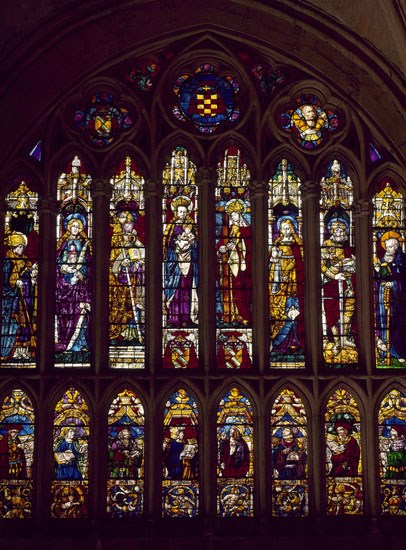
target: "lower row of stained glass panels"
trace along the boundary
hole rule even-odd
[[[163,517],[197,517],[201,504],[200,458],[202,453],[200,410],[194,398],[186,389],[181,387],[168,397],[163,410],[161,508]],[[251,517],[255,516],[256,448],[254,434],[254,412],[250,399],[235,385],[221,398],[216,412],[217,454],[217,513],[219,517]],[[53,415],[51,502],[50,515],[55,518],[87,518],[92,489],[89,478],[89,448],[93,446],[89,410],[86,400],[76,388],[70,387],[56,404]],[[311,490],[309,475],[308,421],[305,406],[300,396],[291,389],[283,389],[273,402],[270,422],[271,509],[273,517],[302,517],[308,515]],[[125,389],[118,393],[111,403],[107,418],[108,427],[106,491],[106,513],[113,518],[138,517],[144,514],[145,475],[145,415],[142,400],[133,390]],[[324,412],[325,472],[326,479],[324,491],[327,515],[362,515],[365,496],[365,482],[363,474],[363,429],[357,402],[347,389],[340,387],[331,394]],[[14,389],[3,401],[0,411],[0,518],[28,518],[32,516],[34,471],[35,415],[31,400],[22,389]],[[381,512],[385,515],[406,515],[406,393],[394,388],[384,396],[379,406],[377,440],[379,451]]]

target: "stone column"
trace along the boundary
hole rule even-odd
[[[110,182],[97,179],[92,181],[93,221],[93,233],[92,244],[93,248],[92,259],[93,280],[92,285],[92,309],[91,313],[92,321],[91,325],[92,329],[91,337],[92,345],[92,361],[96,373],[107,370],[109,365],[108,354],[109,330],[109,298],[108,277],[110,250],[109,228],[110,226],[109,211],[111,192],[111,186]],[[102,319],[104,322],[95,322]]]
[[[252,206],[252,262],[253,266],[252,271],[252,326],[256,328],[253,331],[253,364],[261,374],[269,372],[269,290],[268,279],[269,275],[268,270],[268,230],[267,207],[267,197],[268,185],[266,182],[257,180],[250,183],[250,194]]]
[[[302,186],[303,210],[303,239],[305,274],[305,313],[304,317],[305,327],[306,359],[306,367],[308,371],[317,374],[322,360],[322,352],[323,348],[322,341],[322,329],[320,321],[321,317],[321,285],[320,244],[320,225],[318,201],[319,195],[318,186],[315,182],[307,181]]]
[[[372,266],[372,258],[371,243],[372,241],[370,223],[371,205],[369,199],[360,199],[354,203],[354,212],[357,272],[356,294],[358,333],[359,359],[363,360],[363,364],[359,364],[359,369],[370,374],[374,371],[375,366],[374,341],[373,309],[370,308],[373,303],[373,286],[371,282]]]

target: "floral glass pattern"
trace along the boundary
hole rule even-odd
[[[138,89],[144,92],[150,92],[152,88],[154,83],[154,79],[158,76],[161,67],[159,63],[153,60],[147,60],[142,62],[136,67],[130,68],[127,74],[127,80],[137,85]]]

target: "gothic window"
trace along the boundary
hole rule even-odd
[[[254,499],[254,442],[253,433],[254,425],[252,405],[247,397],[236,387],[232,387],[219,402],[217,413],[217,513],[219,517],[253,517],[254,513],[253,503]]]
[[[108,411],[108,469],[107,492],[107,511],[109,516],[113,518],[132,518],[140,516],[143,510],[144,478],[144,447],[145,421],[144,408],[140,399],[132,390],[126,388],[118,393],[113,400]]]
[[[195,181],[196,167],[189,157],[188,151],[183,146],[179,146],[173,151],[171,161],[167,163],[163,172],[163,364],[164,368],[178,369],[197,368],[198,364],[199,287],[198,250],[198,189]]]
[[[135,164],[130,157],[126,157],[119,167],[117,172],[111,181],[113,189],[110,204],[110,223],[111,239],[109,277],[109,358],[111,367],[144,368],[145,336],[145,211],[144,180],[139,173]]]
[[[308,515],[308,500],[309,496],[308,483],[308,431],[306,411],[302,400],[296,392],[290,389],[283,389],[273,402],[271,414],[272,478],[272,515],[276,517],[302,517]]]
[[[74,26],[93,29],[103,47],[86,49],[79,62],[47,67],[48,87],[10,113],[2,110],[2,124],[14,120],[0,155],[10,150],[10,160],[0,163],[0,238],[3,242],[1,297],[0,386],[0,518],[32,519],[40,531],[50,518],[80,521],[51,521],[53,530],[89,528],[96,541],[101,532],[145,536],[145,545],[155,527],[169,537],[179,528],[211,536],[200,544],[214,547],[228,527],[255,526],[274,536],[285,522],[319,526],[360,524],[383,514],[386,522],[406,514],[404,472],[406,335],[406,234],[403,154],[387,98],[395,99],[397,72],[384,72],[385,59],[379,55],[370,65],[373,82],[390,73],[390,88],[364,88],[368,71],[363,67],[359,81],[351,69],[368,58],[351,52],[351,64],[326,56],[338,32],[323,39],[321,16],[302,34],[294,58],[259,37],[233,37],[223,19],[224,29],[192,27],[170,36],[175,10],[171,9],[157,45],[146,24],[144,43],[134,29],[131,44],[116,57],[114,51],[129,38],[126,31],[115,41],[115,28],[98,26],[96,20],[122,12],[113,7],[94,11],[94,20],[77,16],[71,33],[56,32],[58,45],[68,36],[75,42]],[[46,46],[20,64],[25,46],[23,35],[6,50],[19,52],[18,80],[29,82],[36,60],[60,50]],[[317,48],[301,50],[311,32],[316,32],[326,52],[319,67]],[[297,2],[289,17],[311,9],[312,2]],[[14,121],[33,110],[18,138]],[[241,14],[257,2],[234,2]],[[142,2],[141,18],[159,2]],[[340,66],[336,81],[323,70]],[[275,2],[272,13],[293,2]],[[273,28],[280,36],[288,18]],[[0,91],[6,101],[11,78]],[[134,2],[120,2],[130,13]],[[380,97],[379,107],[374,107],[372,97]],[[130,25],[123,16],[120,29]],[[93,57],[95,65],[82,70]]]
[[[33,487],[34,434],[35,429],[34,425],[35,417],[31,400],[23,389],[14,389],[4,398],[0,411],[0,519],[23,519],[32,517]]]
[[[162,517],[192,518],[197,516],[199,509],[199,413],[196,402],[184,388],[180,388],[168,398],[165,405],[163,427],[163,469],[162,492]]]
[[[356,270],[355,243],[354,227],[351,207],[354,199],[353,192],[353,185],[344,165],[336,159],[329,163],[326,173],[321,180],[320,217],[321,264],[322,298],[323,353],[326,366],[338,368],[356,365],[358,360],[357,339],[355,274]]]
[[[86,401],[75,387],[70,387],[56,404],[54,411],[53,434],[53,468],[51,492],[52,493],[51,518],[85,518],[88,514],[88,484],[89,450],[88,446],[89,438],[89,411]]]
[[[76,155],[68,166],[66,171],[60,175],[57,184],[57,197],[60,205],[57,220],[56,281],[55,342],[55,366],[60,367],[81,367],[90,365],[90,330],[92,299],[91,293],[92,271],[91,259],[92,255],[92,211],[91,192],[90,188],[91,178],[80,158]]]
[[[406,359],[405,325],[406,313],[406,277],[405,242],[406,236],[405,223],[405,207],[404,200],[396,184],[385,178],[380,184],[372,200],[373,204],[373,247],[375,328],[376,364],[378,368],[398,368],[404,366]]]
[[[270,361],[271,367],[296,368],[301,368],[305,367],[304,358],[304,269],[302,231],[301,184],[299,177],[294,173],[292,164],[284,158],[279,164],[276,172],[269,181],[268,202],[269,287],[269,316],[271,328],[271,348]]]
[[[37,193],[31,190],[28,182],[20,178],[16,182],[15,189],[6,196],[6,210],[4,234],[3,265],[1,340],[0,361],[0,368],[10,367],[35,368],[38,346],[37,327],[38,301],[38,267],[39,245],[39,219],[37,209],[38,197]]]
[[[326,490],[327,494],[327,514],[335,516],[346,515],[363,515],[363,494],[361,448],[361,431],[360,416],[358,406],[352,394],[343,387],[339,387],[329,398],[325,411]]]
[[[251,290],[252,280],[251,268],[252,248],[251,209],[249,195],[250,172],[237,147],[228,147],[224,154],[223,162],[217,165],[217,184],[215,192],[216,265],[216,317],[217,367],[224,369],[246,369],[252,367],[252,294]]]
[[[383,398],[380,403],[378,414],[379,448],[381,514],[385,516],[406,516],[406,502],[404,497],[406,489],[406,392],[398,389],[391,389]]]

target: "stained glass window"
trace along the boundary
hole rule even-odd
[[[378,413],[379,439],[381,513],[386,516],[406,516],[406,392],[393,389],[385,395],[381,402]]]
[[[253,428],[253,410],[250,401],[237,387],[233,387],[220,401],[217,412],[217,450],[218,454],[217,463],[217,513],[219,517],[253,517],[254,468],[253,463],[254,451]]]
[[[279,517],[302,517],[308,515],[308,457],[307,444],[308,438],[307,417],[304,405],[300,397],[293,391],[289,389],[283,389],[273,403],[271,415],[272,474],[272,515]]]
[[[204,134],[211,134],[221,125],[227,122],[233,122],[239,118],[239,109],[236,104],[234,96],[239,92],[239,85],[236,79],[230,75],[220,76],[213,65],[206,63],[197,67],[194,75],[183,74],[178,77],[174,84],[173,90],[178,99],[173,109],[174,116],[181,121],[192,121],[195,127]]]
[[[144,480],[144,426],[145,422],[144,409],[140,399],[132,390],[126,389],[119,392],[112,402],[108,414],[108,470],[107,493],[107,510],[109,517],[120,518],[136,517],[141,515],[143,508]]]
[[[4,235],[3,262],[2,307],[0,357],[0,367],[26,367],[34,368],[36,364],[37,343],[38,273],[39,238],[39,221],[37,209],[38,195],[32,191],[26,181],[18,179],[15,190],[6,195],[6,209]]]
[[[122,131],[130,128],[133,124],[133,120],[132,116],[126,108],[117,104],[116,100],[110,92],[102,91],[94,95],[89,106],[77,110],[74,117],[74,122],[76,126],[86,132],[87,136],[91,143],[99,147],[110,145],[121,133]]]
[[[301,184],[300,180],[295,174],[291,163],[284,158],[279,164],[276,172],[269,182],[268,207],[269,282],[269,297],[270,339],[271,343],[270,358],[271,367],[295,368],[304,367],[304,272],[302,235]]]
[[[336,130],[342,123],[342,115],[338,117],[338,114],[331,110],[324,109],[318,97],[312,94],[306,94],[296,99],[297,108],[286,111],[279,116],[279,125],[284,129],[292,132],[300,146],[306,149],[311,150],[318,148],[326,139],[328,135]]]
[[[358,360],[357,343],[357,327],[355,310],[356,300],[356,288],[355,283],[356,263],[354,239],[354,226],[351,206],[353,202],[353,185],[344,165],[335,159],[328,165],[326,175],[321,179],[320,219],[321,265],[323,352],[326,365],[332,367],[340,367],[355,366]]]
[[[164,415],[163,450],[162,512],[163,517],[191,518],[197,516],[199,505],[199,463],[198,408],[194,399],[185,389],[181,388],[171,395],[165,404]]]
[[[328,400],[325,412],[326,470],[327,514],[336,516],[343,515],[363,515],[363,500],[362,477],[360,418],[358,406],[352,394],[344,388],[338,388]]]
[[[199,277],[198,270],[198,201],[197,186],[195,182],[196,165],[189,159],[187,150],[180,146],[173,151],[171,161],[167,163],[163,173],[163,186],[164,190],[163,205],[163,361],[163,367],[181,369],[198,367],[198,311],[199,307],[198,292]]]
[[[215,217],[217,265],[216,274],[216,318],[217,368],[243,369],[252,367],[252,292],[251,257],[252,245],[251,212],[249,193],[250,172],[238,149],[230,146],[225,152],[223,163],[219,162],[217,170],[217,184],[215,192]]]
[[[89,410],[86,402],[77,389],[70,387],[63,395],[56,405],[54,412],[53,435],[53,470],[51,490],[52,495],[51,514],[52,518],[87,518],[88,478],[89,456],[88,444],[89,436]]]
[[[154,80],[158,75],[160,71],[161,67],[159,63],[154,60],[150,59],[142,62],[136,67],[131,67],[127,73],[127,79],[131,82],[136,84],[139,90],[143,92],[150,92],[154,84]]]
[[[120,165],[116,175],[111,180],[113,188],[110,206],[110,217],[111,239],[109,281],[109,313],[110,319],[109,338],[110,344],[109,349],[110,367],[144,367],[145,337],[145,213],[144,180],[130,157],[126,157],[125,161]]]
[[[42,140],[39,140],[34,146],[29,153],[29,157],[30,156],[35,159],[39,162],[42,160]]]
[[[384,178],[373,198],[373,247],[375,323],[376,364],[378,368],[397,368],[406,366],[406,255],[406,241],[405,201],[394,183]]]
[[[91,178],[79,157],[75,156],[73,160],[69,165],[66,172],[60,175],[57,186],[57,197],[60,204],[60,208],[57,218],[56,314],[55,341],[55,366],[60,367],[78,367],[89,366],[90,356],[91,283],[92,274],[91,267],[92,247],[91,243],[92,233],[92,205],[90,188]]]
[[[31,401],[24,391],[20,389],[14,389],[5,397],[0,410],[0,518],[24,519],[32,517],[33,477],[34,433],[34,411]]]

